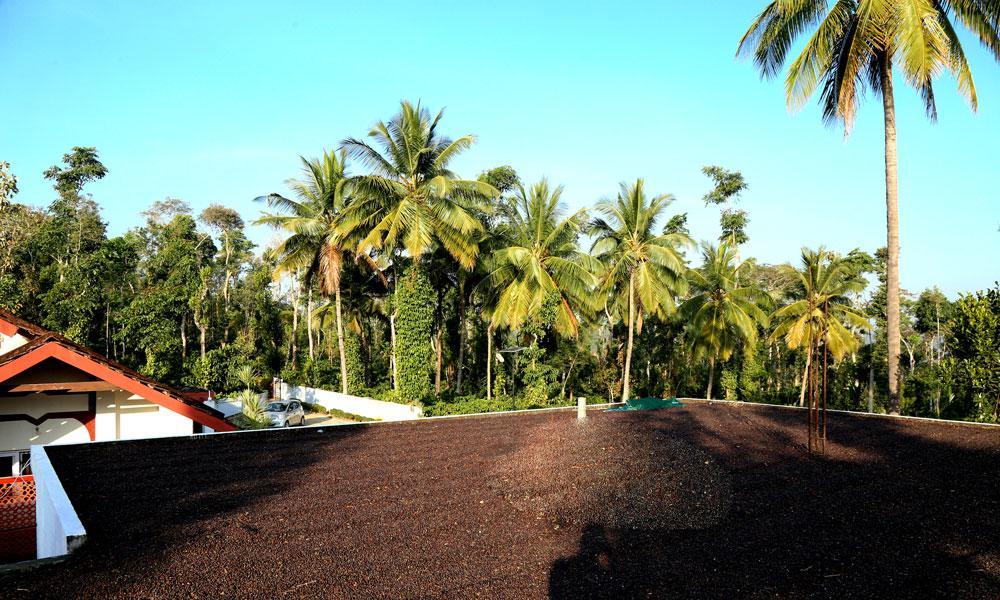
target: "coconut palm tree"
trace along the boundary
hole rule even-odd
[[[542,309],[544,303],[553,295],[557,298],[554,326],[559,333],[568,337],[576,337],[579,329],[578,311],[592,305],[593,291],[597,283],[592,271],[594,259],[578,249],[578,238],[586,224],[586,210],[566,215],[561,199],[563,187],[550,188],[547,180],[543,179],[527,189],[518,184],[516,193],[509,204],[502,204],[499,210],[500,222],[495,231],[497,249],[483,262],[488,273],[479,286],[496,299],[492,304],[490,327],[517,330]]]
[[[789,349],[806,347],[807,359],[800,392],[799,406],[804,404],[806,385],[813,355],[821,346],[837,360],[857,350],[860,344],[856,331],[870,329],[869,321],[863,313],[852,306],[850,295],[860,293],[864,288],[864,283],[855,277],[843,259],[825,249],[813,250],[802,248],[801,266],[798,270],[790,265],[783,265],[782,270],[796,282],[793,294],[793,301],[775,311],[771,318],[774,328],[769,336],[772,343],[782,339]]]
[[[283,229],[290,235],[272,251],[277,261],[276,273],[304,272],[304,280],[308,283],[315,277],[319,279],[320,291],[324,296],[333,295],[335,299],[336,325],[341,372],[341,391],[348,394],[348,381],[341,292],[341,278],[346,255],[351,255],[357,241],[337,229],[338,221],[350,202],[350,192],[346,170],[346,154],[342,151],[338,153],[324,152],[322,159],[309,160],[301,157],[303,178],[290,180],[288,184],[296,194],[297,201],[278,194],[272,194],[257,199],[266,202],[269,207],[283,211],[279,214],[265,213],[255,222]],[[312,320],[311,309],[307,313],[308,323]]]
[[[473,144],[474,138],[470,134],[453,140],[439,134],[437,129],[444,112],[438,112],[433,118],[427,109],[403,100],[399,113],[388,122],[378,122],[368,133],[371,143],[355,138],[346,138],[341,144],[350,156],[369,168],[370,173],[351,178],[356,197],[341,220],[339,228],[343,235],[356,235],[359,240],[357,247],[359,253],[379,252],[386,258],[394,270],[400,254],[405,251],[411,257],[413,268],[424,269],[421,258],[440,247],[464,269],[473,269],[478,255],[478,241],[483,228],[477,212],[487,209],[485,201],[498,195],[498,191],[486,182],[461,179],[449,169],[450,162]],[[396,313],[390,316],[393,364],[399,365],[396,354]]]
[[[456,274],[457,278],[457,314],[459,330],[459,343],[458,362],[456,366],[456,394],[462,395],[468,327],[466,316],[468,306],[477,306],[480,310],[480,317],[490,324],[493,316],[489,312],[496,300],[488,294],[492,292],[479,284],[490,274],[488,268],[480,260],[474,270],[459,269]],[[515,170],[509,166],[501,166],[482,172],[478,179],[494,187],[498,191],[497,202],[507,202],[505,196],[517,189],[520,184],[520,180]],[[488,256],[505,241],[494,235],[500,215],[494,210],[476,212],[484,227],[477,241],[480,251]],[[492,325],[487,325],[487,355],[486,360],[487,398],[492,400],[492,368],[493,354],[492,350],[493,332]]]
[[[497,190],[483,181],[459,179],[449,168],[451,161],[472,145],[475,139],[470,134],[453,140],[439,134],[437,130],[443,111],[432,118],[427,109],[403,100],[399,113],[388,122],[378,122],[368,134],[374,144],[354,138],[346,138],[341,145],[351,157],[370,169],[371,173],[351,178],[357,196],[345,212],[340,227],[342,234],[360,232],[358,248],[360,252],[379,251],[392,256],[403,249],[416,261],[439,244],[464,268],[472,269],[478,253],[475,234],[482,230],[482,225],[471,210],[497,195]]]
[[[882,97],[884,125],[887,223],[887,322],[889,391],[891,412],[898,412],[900,333],[899,245],[896,132],[893,72],[898,68],[905,80],[919,92],[930,120],[937,119],[933,78],[947,70],[957,79],[959,93],[966,98],[973,110],[977,109],[976,88],[954,22],[961,23],[987,47],[996,60],[1000,60],[1000,4],[995,0],[838,0],[832,4],[826,0],[774,0],[763,9],[740,41],[738,55],[751,56],[764,78],[778,75],[797,37],[813,30],[797,58],[791,63],[785,81],[787,104],[794,109],[803,106],[819,86],[824,118],[827,122],[841,121],[849,133],[866,87]]]
[[[768,325],[768,316],[763,309],[771,302],[765,292],[748,284],[740,286],[739,273],[747,263],[736,259],[736,249],[727,242],[723,242],[718,246],[704,244],[702,248],[703,266],[688,271],[688,278],[695,293],[681,305],[680,312],[688,322],[688,333],[693,355],[709,358],[709,375],[705,399],[711,399],[716,363],[727,361],[738,348],[752,348],[758,340],[758,327]]]
[[[675,297],[686,292],[685,262],[680,248],[691,243],[687,236],[679,233],[658,233],[657,228],[658,222],[673,199],[669,194],[647,197],[644,180],[639,179],[633,184],[621,183],[619,192],[615,200],[602,200],[595,209],[603,216],[593,219],[591,230],[596,239],[591,247],[595,259],[603,263],[600,275],[599,296],[605,302],[609,317],[626,320],[628,333],[623,378],[622,401],[630,399],[631,366],[635,328],[640,330],[646,317],[666,317],[676,309]]]

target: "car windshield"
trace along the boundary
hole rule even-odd
[[[279,402],[272,402],[267,405],[265,410],[268,412],[284,412],[287,406],[285,403]]]

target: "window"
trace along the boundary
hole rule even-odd
[[[4,452],[0,454],[0,478],[21,475],[27,475],[31,474],[30,463],[30,452],[25,450],[24,451]]]
[[[0,477],[9,477],[17,474],[15,468],[17,462],[15,453],[4,453],[0,455]]]

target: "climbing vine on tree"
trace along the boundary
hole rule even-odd
[[[401,400],[414,403],[421,403],[431,395],[430,370],[433,363],[430,339],[434,316],[435,299],[436,295],[427,275],[425,267],[418,262],[408,267],[398,283],[396,291],[396,323],[398,374],[399,379],[398,392]]]

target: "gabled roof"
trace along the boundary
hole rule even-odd
[[[0,382],[6,381],[49,358],[55,359],[182,415],[217,431],[235,431],[235,426],[226,421],[222,413],[207,406],[176,389],[153,380],[63,336],[28,322],[0,309],[0,333],[10,336],[19,333],[30,340],[26,343],[0,356]]]

